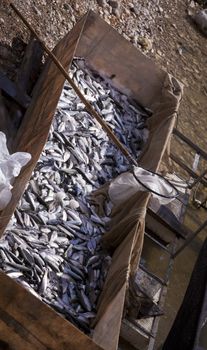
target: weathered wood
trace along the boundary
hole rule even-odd
[[[176,234],[176,236],[179,236],[183,238],[186,238],[191,232],[189,229],[179,222],[170,210],[167,210],[167,208],[161,208],[158,213],[154,212],[150,206],[147,211],[146,221],[146,225],[148,228],[148,223],[150,226],[150,222],[154,219],[153,222],[156,221],[158,225],[159,223],[160,225],[160,230],[164,229],[164,233],[166,230],[170,233]]]
[[[135,348],[131,345],[130,345],[128,341],[123,339],[124,338],[120,337],[119,342],[119,348],[117,349],[122,350],[135,350]]]
[[[207,169],[206,169],[189,185],[190,190],[191,189],[197,184],[202,180],[200,179],[203,179],[204,177],[204,180],[207,173]]]
[[[150,59],[138,50],[128,41],[122,37],[118,32],[108,25],[102,20],[97,21],[95,15],[91,12],[86,23],[85,30],[80,39],[80,45],[78,45],[76,53],[78,57],[85,57],[87,63],[97,71],[108,78],[113,77],[112,81],[113,85],[122,91],[126,92],[140,104],[152,109],[156,99],[158,104],[161,97],[161,92],[164,81],[166,77],[166,73],[162,70]],[[147,80],[150,76],[150,82]],[[136,74],[138,70],[140,74]]]
[[[193,149],[206,160],[207,160],[207,153],[205,151],[195,144],[188,138],[179,131],[180,130],[174,129],[173,132],[174,136],[175,135],[187,144]]]
[[[28,165],[24,167],[19,177],[15,180],[12,192],[12,198],[9,204],[0,214],[0,236],[2,235],[26,186],[35,167],[47,139],[49,131],[65,79],[59,72],[55,65],[49,60],[34,90],[32,102],[27,110],[22,123],[13,142],[12,149],[13,152],[19,151],[28,152],[32,155],[32,158]],[[64,66],[68,68],[73,57],[80,33],[85,20],[85,17],[58,45],[55,50],[57,56],[61,57],[61,61]]]
[[[120,336],[121,334],[121,337],[131,345],[132,345],[134,349],[141,350],[147,350],[149,341],[149,336],[148,336],[142,332],[141,332],[140,328],[139,328],[133,324],[129,321],[125,319],[122,322],[121,331]]]
[[[100,350],[100,347],[90,338],[83,333],[69,322],[55,312],[40,300],[34,296],[24,288],[13,280],[4,274],[0,272],[0,338],[7,342],[10,346],[16,350],[36,349],[37,350]]]
[[[121,324],[122,314],[124,306],[125,297],[126,289],[126,284],[122,286],[122,287],[116,295],[113,300],[108,306],[104,314],[101,319],[98,323],[96,327],[94,332],[93,339],[101,348],[109,350],[117,349]]]
[[[8,78],[7,76],[2,73],[0,73],[0,88],[5,94],[11,98],[21,106],[26,109],[29,105],[30,101],[30,97],[23,91],[22,90],[17,88],[16,83],[15,83]]]
[[[104,349],[110,350],[117,349],[122,317],[124,306],[126,289],[128,282],[128,277],[130,269],[130,264],[137,239],[141,241],[138,244],[141,250],[142,242],[142,237],[135,228],[125,239],[115,251],[113,255],[111,267],[108,273],[103,291],[100,300],[98,314],[98,321],[94,330],[93,338],[97,344],[98,344]],[[117,282],[113,283],[117,280]]]
[[[35,39],[32,36],[26,48],[22,63],[21,64],[20,68],[17,74],[16,82],[19,87],[28,94],[30,95],[39,76],[42,66],[43,50],[40,43]]]
[[[196,179],[200,176],[197,174],[190,168],[177,156],[175,154],[171,153],[170,155],[171,159],[175,162],[181,167],[189,174],[190,174],[190,176]],[[207,185],[207,181],[203,179],[200,179],[200,182],[205,186]]]
[[[13,126],[11,118],[5,103],[5,99],[2,95],[0,89],[0,131],[4,132],[8,140],[12,139],[15,135],[16,131]]]

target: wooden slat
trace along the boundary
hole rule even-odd
[[[61,317],[49,307],[21,286],[2,273],[0,273],[0,335],[2,335],[4,340],[13,346],[14,339],[18,339],[19,346],[15,345],[15,350],[25,349],[52,350],[100,350],[101,348],[92,341],[92,339],[88,337],[69,322],[62,317]]]
[[[174,129],[173,132],[173,134],[180,138],[183,141],[187,144],[193,149],[206,160],[207,160],[207,153],[205,151],[195,144],[188,138],[179,131],[180,130]]]
[[[113,300],[113,302],[109,304],[103,316],[96,326],[94,334],[93,339],[101,348],[109,350],[117,349],[121,324],[122,314],[124,306],[125,297],[126,289],[126,284],[124,284]]]
[[[39,350],[47,350],[49,349],[45,347],[35,338],[32,343],[27,340],[29,336],[28,332],[25,332],[23,338],[22,334],[17,333],[14,329],[14,326],[7,325],[5,321],[2,320],[2,316],[0,316],[0,349],[3,350],[23,350],[27,349],[34,350],[40,349]],[[11,323],[16,323],[14,319],[12,318],[7,314],[7,318],[11,319]]]
[[[141,332],[141,330],[136,326],[127,320],[125,318],[122,323],[121,330],[121,334],[120,332],[121,337],[131,345],[132,345],[134,349],[141,350],[147,350],[148,345],[149,341],[149,336]]]
[[[173,233],[177,235],[177,236],[181,236],[182,238],[186,238],[191,232],[190,230],[186,228],[183,224],[180,224],[173,214],[169,211],[164,211],[166,212],[161,213],[161,211],[158,213],[154,212],[151,208],[148,208],[147,212],[146,223],[147,228],[149,222],[150,227],[149,227],[152,231],[153,227],[150,223],[153,218],[157,223],[158,224],[160,224],[160,230],[164,230],[164,234],[167,229],[169,233]]]
[[[12,198],[8,206],[4,210],[0,212],[0,237],[3,233],[29,180],[38,160],[47,139],[49,131],[57,105],[62,89],[65,80],[55,65],[49,60],[34,90],[32,102],[27,110],[22,123],[15,139],[11,147],[13,152],[19,151],[28,152],[32,155],[32,160],[24,167],[19,176],[14,183],[12,193]],[[59,42],[55,50],[57,57],[59,57],[64,67],[68,68],[73,56],[81,31],[81,29],[86,19],[84,17],[65,38]]]
[[[170,155],[171,159],[175,162],[187,172],[187,173],[191,175],[191,177],[192,177],[196,179],[200,176],[197,174],[190,168],[176,155],[172,153]],[[207,181],[206,181],[203,179],[201,179],[200,182],[205,186],[207,185]]]
[[[28,93],[29,94],[31,93],[33,88],[40,73],[40,71],[42,64],[43,50],[39,42],[37,41],[33,38],[31,38],[26,48],[25,54],[19,70],[17,74],[17,78],[16,80],[18,87],[20,87],[23,91]]]
[[[129,42],[103,20],[99,18],[91,11],[86,22],[86,27],[80,40],[80,44],[77,48],[77,56],[85,57],[87,62],[96,70],[105,76],[109,77],[113,76],[112,83],[118,88],[124,91],[126,91],[142,105],[151,108],[155,101],[157,101],[161,97],[163,84],[167,74],[157,66],[151,59],[144,55]],[[138,70],[140,74],[136,74]],[[148,80],[150,75],[150,83]]]

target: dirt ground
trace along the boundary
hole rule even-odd
[[[162,67],[179,79],[184,85],[184,94],[178,117],[178,128],[187,136],[205,150],[207,150],[206,137],[207,77],[206,63],[207,59],[207,50],[206,39],[193,24],[189,14],[194,13],[199,9],[199,5],[193,1],[185,0],[154,0],[150,1],[146,0],[117,1],[121,5],[117,12],[103,0],[82,1],[56,0],[15,0],[14,2],[35,28],[51,49],[69,29],[71,29],[79,18],[90,8],[97,12],[124,36],[158,63]],[[10,8],[4,5],[0,0],[0,59],[1,69],[8,71],[14,77],[19,64],[24,47],[19,40],[15,40],[12,51],[7,45],[11,46],[13,38],[17,38],[27,42],[29,38],[28,31]],[[186,161],[191,161],[192,157],[186,150],[182,156]],[[180,155],[183,148],[179,148]],[[97,4],[104,3],[103,7]]]
[[[14,0],[15,4],[33,25],[47,44],[51,48],[71,29],[79,18],[90,8],[97,12],[108,22],[136,46],[153,59],[162,67],[181,81],[184,85],[184,93],[178,116],[178,129],[181,131],[195,143],[207,152],[206,138],[207,126],[206,119],[207,113],[207,38],[200,33],[191,20],[189,13],[195,12],[200,8],[198,4],[188,0],[121,0],[117,9],[111,6],[106,1],[64,0]],[[29,39],[29,34],[27,30],[11,9],[4,5],[4,2],[0,0],[0,64],[1,70],[8,72],[10,76],[14,78],[22,58],[24,47],[21,40],[26,43]],[[177,301],[176,308],[168,305],[168,311],[172,313],[166,326],[161,330],[160,339],[165,337],[178,307],[187,284],[187,281],[201,243],[198,240],[198,247],[193,247],[193,254],[188,270],[183,268],[183,276],[188,275],[179,293],[180,297]],[[187,164],[192,161],[192,153],[181,146],[172,144]]]

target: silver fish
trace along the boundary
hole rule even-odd
[[[66,81],[57,107],[56,114],[49,133],[49,137],[24,194],[18,205],[13,218],[5,234],[0,242],[0,265],[2,270],[17,281],[76,325],[86,332],[90,332],[90,325],[96,315],[97,301],[104,283],[112,258],[102,249],[101,238],[107,228],[112,207],[111,201],[105,200],[102,216],[97,215],[90,193],[123,172],[128,170],[129,166],[122,154],[110,140],[100,126],[87,112],[84,105]],[[148,137],[147,120],[150,114],[146,110],[139,106],[127,96],[110,85],[110,80],[102,77],[88,68],[84,59],[73,59],[70,71],[70,75],[93,106],[114,131],[116,135],[134,157],[138,158]]]

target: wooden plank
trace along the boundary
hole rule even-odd
[[[197,174],[190,168],[176,155],[172,153],[170,155],[171,159],[175,162],[181,167],[189,174],[192,175],[190,176],[196,179],[200,176]],[[200,182],[205,186],[207,186],[207,181],[203,179],[201,179]]]
[[[128,41],[102,19],[90,10],[87,21],[76,52],[78,56],[86,58],[87,63],[106,77],[113,77],[112,83],[118,88],[128,93],[142,105],[151,108],[155,100],[158,102],[162,94],[162,89],[164,81],[166,77],[166,73],[155,64],[151,59],[144,55]],[[140,74],[136,74],[138,70]],[[150,75],[150,83],[148,81]]]
[[[126,289],[126,285],[125,283],[115,296],[112,302],[108,306],[104,314],[101,318],[96,327],[94,332],[93,339],[100,347],[104,349],[111,350],[117,349],[121,324],[122,315],[123,311],[125,298]]]
[[[198,146],[195,144],[188,138],[184,135],[178,130],[174,128],[173,130],[173,134],[175,135],[190,146],[193,149],[206,160],[207,160],[207,153]]]
[[[120,337],[119,341],[119,345],[118,350],[135,350],[135,348],[130,344],[129,343],[129,342],[121,337]]]
[[[133,349],[141,350],[145,350],[148,348],[149,338],[148,336],[141,332],[141,330],[129,321],[125,319],[122,322],[121,330],[120,334],[121,338],[122,338],[135,348]]]
[[[12,317],[4,310],[0,308],[0,349],[3,350],[9,350],[14,349],[23,350],[28,349],[35,350],[39,349],[40,350],[47,350],[48,348],[46,347],[24,327]]]
[[[171,235],[172,233],[182,237],[182,238],[186,238],[191,232],[188,228],[181,224],[179,222],[173,214],[166,208],[161,210],[157,213],[152,210],[153,209],[149,207],[147,211],[146,222],[146,226],[150,228],[153,232],[153,226],[151,223],[153,220],[153,224],[156,220],[158,226],[160,223],[160,230],[164,230],[164,234],[170,233]]]
[[[183,223],[184,219],[185,211],[186,213],[188,203],[190,198],[190,189],[188,192],[184,194],[180,194],[179,197],[174,200],[164,207],[171,211],[180,224]]]
[[[4,132],[7,138],[7,139],[12,138],[14,138],[16,131],[13,126],[12,120],[8,110],[6,106],[6,101],[4,97],[2,95],[0,89],[0,131]]]
[[[17,74],[16,84],[25,92],[27,92],[27,94],[31,94],[31,93],[40,73],[41,67],[42,69],[42,64],[43,50],[40,43],[36,40],[33,38],[31,38],[26,48],[26,50],[19,70]]]
[[[19,130],[11,146],[13,152],[19,151],[28,152],[32,155],[32,159],[22,170],[19,176],[14,183],[12,193],[12,198],[8,206],[4,210],[0,212],[0,235],[1,237],[11,217],[31,175],[33,170],[35,167],[47,139],[49,131],[57,105],[62,89],[65,80],[55,65],[49,59],[38,82],[34,90],[32,102],[27,110]],[[74,54],[75,50],[81,31],[82,26],[87,18],[83,18],[79,23],[69,34],[60,41],[55,50],[55,53],[62,63],[64,67],[68,68]]]
[[[24,350],[28,349],[49,350],[100,350],[101,348],[90,338],[83,333],[69,322],[62,317],[61,317],[49,307],[16,282],[1,272],[0,275],[0,331],[1,339],[5,340],[11,347],[15,346],[15,350]]]
[[[105,349],[110,350],[117,349],[122,318],[124,307],[126,289],[128,284],[128,278],[130,270],[130,265],[135,247],[138,246],[140,250],[139,252],[137,248],[136,254],[140,255],[142,246],[143,236],[141,231],[140,233],[136,226],[135,227],[122,242],[117,248],[113,254],[111,266],[108,272],[103,291],[100,298],[97,319],[98,321],[94,330],[93,338],[95,342]]]

